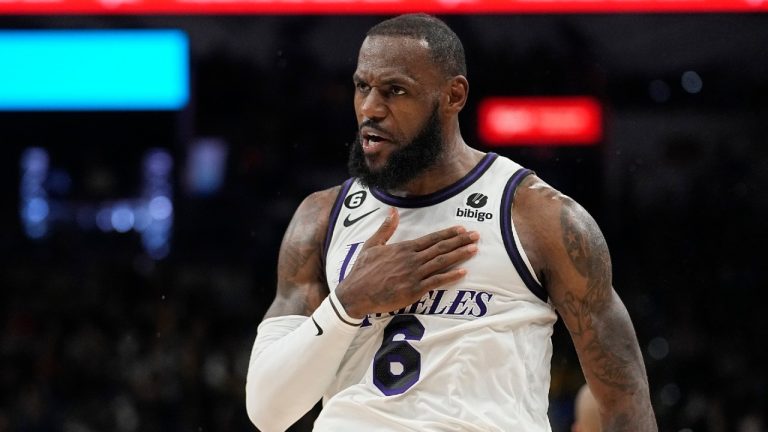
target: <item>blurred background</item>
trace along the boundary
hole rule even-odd
[[[0,431],[253,431],[244,410],[244,379],[256,328],[274,295],[277,253],[283,232],[303,196],[346,180],[347,147],[355,132],[351,77],[364,31],[388,15],[356,14],[24,14],[5,11],[0,17],[0,332]],[[615,286],[631,313],[645,359],[660,431],[768,431],[768,331],[761,293],[768,287],[765,259],[768,159],[768,15],[746,10],[723,13],[526,13],[441,15],[462,39],[467,53],[471,100],[461,116],[464,138],[476,148],[509,156],[583,204],[600,224],[612,250]],[[88,43],[116,35],[86,32],[56,60],[44,50],[72,32],[52,32],[35,49],[17,30],[121,30],[158,38],[123,52],[119,33],[112,49],[119,70],[123,59],[137,68],[117,81],[124,92],[100,99],[115,88],[76,68],[99,70]],[[568,334],[559,322],[554,337],[550,415],[554,432],[570,431],[573,398],[583,380]],[[98,95],[88,99],[77,91],[46,99],[48,78],[61,90],[84,76],[85,88],[96,86]],[[19,72],[11,59],[34,64],[34,71]],[[311,414],[291,430],[310,430]]]

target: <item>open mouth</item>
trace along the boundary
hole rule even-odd
[[[362,147],[365,153],[373,153],[379,150],[382,144],[389,141],[384,137],[373,132],[369,133],[362,133]]]

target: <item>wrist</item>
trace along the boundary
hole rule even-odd
[[[349,313],[347,309],[335,292],[334,290],[329,293],[328,299],[334,311],[339,319],[343,322],[352,326],[358,326],[362,323],[364,316],[353,315]]]
[[[348,318],[354,322],[362,322],[366,315],[366,313],[362,313],[354,309],[349,303],[346,299],[343,290],[339,292],[335,290],[330,292],[329,297],[331,297],[332,304],[336,303],[335,304],[338,308],[340,314],[344,317]]]

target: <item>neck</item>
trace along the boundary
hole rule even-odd
[[[387,190],[392,195],[404,197],[426,195],[440,190],[460,180],[483,158],[484,153],[470,147],[466,144],[460,134],[451,134],[451,139],[445,142],[443,151],[435,164],[417,177],[396,190]]]

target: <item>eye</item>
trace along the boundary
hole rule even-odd
[[[406,94],[406,92],[404,88],[397,86],[392,86],[390,89],[391,94],[396,95],[402,95]]]
[[[362,82],[356,82],[355,85],[357,91],[365,93],[366,92],[370,90],[370,86],[366,83]]]

